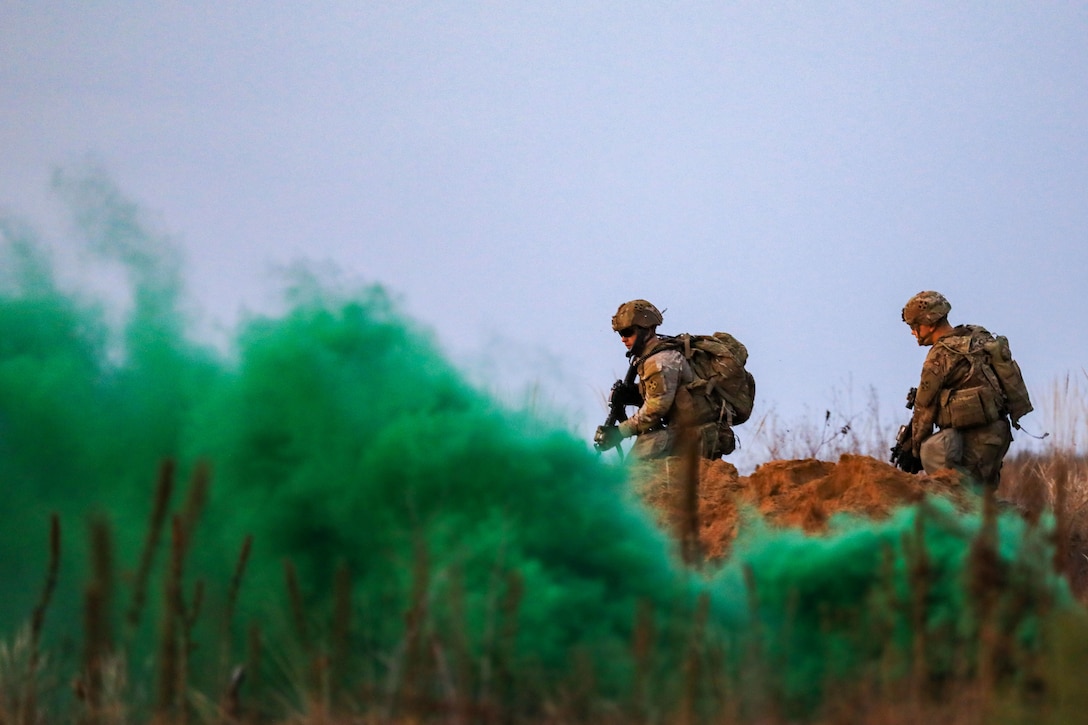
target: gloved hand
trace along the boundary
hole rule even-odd
[[[618,426],[598,426],[594,438],[594,445],[597,451],[606,451],[619,445],[623,438]]]

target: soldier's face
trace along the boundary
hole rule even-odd
[[[631,349],[635,343],[637,338],[638,328],[632,326],[632,327],[625,328],[618,331],[621,339],[627,350]]]
[[[916,339],[919,346],[925,346],[932,345],[932,341],[931,337],[934,330],[934,326],[923,324],[919,324],[911,327],[912,333]]]

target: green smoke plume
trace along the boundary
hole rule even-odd
[[[80,642],[89,565],[88,521],[109,521],[117,570],[112,623],[119,633],[137,572],[162,461],[177,461],[179,486],[208,466],[208,500],[184,502],[185,491],[174,491],[172,511],[190,510],[193,523],[183,579],[192,606],[198,579],[204,586],[201,638],[225,637],[236,660],[247,625],[260,626],[271,650],[335,653],[339,646],[354,657],[353,674],[377,680],[411,664],[411,646],[495,664],[494,678],[523,700],[541,697],[548,684],[585,666],[599,692],[618,697],[638,687],[640,667],[669,683],[679,671],[701,679],[699,707],[715,707],[714,683],[758,677],[762,688],[801,708],[816,702],[828,681],[880,661],[890,641],[905,653],[928,631],[930,670],[955,669],[980,626],[971,591],[971,552],[982,522],[934,504],[903,511],[888,522],[842,520],[834,534],[822,538],[751,528],[729,563],[712,571],[694,571],[679,563],[674,545],[630,496],[622,468],[605,464],[568,432],[550,429],[527,412],[503,408],[469,385],[420,327],[407,320],[380,286],[344,293],[302,273],[288,291],[288,312],[246,320],[229,352],[218,352],[189,338],[181,310],[183,264],[171,240],[146,228],[137,209],[99,172],[59,172],[54,181],[86,252],[125,271],[132,305],[122,330],[112,329],[104,305],[60,287],[45,247],[29,226],[5,219],[0,304],[0,479],[7,494],[0,515],[0,574],[10,594],[0,600],[0,633],[13,633],[32,612],[45,575],[49,516],[58,512],[65,533],[60,586],[47,616],[52,642]],[[1002,519],[993,544],[1007,588],[1059,607],[1068,594],[1040,562],[1047,554],[1019,522]],[[129,625],[130,648],[153,651],[169,554],[169,529],[156,553],[149,613]],[[1031,617],[1006,607],[998,614],[1028,647],[1037,639]],[[254,542],[236,603],[229,592],[236,561],[247,536]],[[350,617],[338,610],[337,585],[350,576]],[[684,699],[682,686],[660,686],[666,697]],[[915,607],[919,582],[925,582],[924,608]],[[297,582],[294,616],[287,581]]]

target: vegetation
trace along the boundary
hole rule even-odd
[[[520,648],[520,612],[533,593],[517,570],[495,567],[480,641],[471,641],[465,581],[456,569],[435,570],[423,535],[416,538],[406,606],[396,614],[398,634],[386,642],[369,631],[346,565],[335,566],[328,593],[306,595],[294,562],[285,559],[279,591],[261,592],[263,618],[237,621],[253,540],[244,539],[223,596],[209,607],[208,582],[192,565],[192,545],[211,482],[207,467],[195,467],[179,510],[170,510],[177,470],[169,460],[159,469],[142,548],[131,570],[118,567],[110,523],[96,518],[90,526],[80,641],[48,638],[51,604],[68,538],[55,514],[42,540],[48,555],[38,599],[24,626],[8,635],[0,649],[0,723],[84,722],[99,723],[720,722],[870,722],[874,723],[1071,722],[1079,719],[1088,698],[1078,675],[1088,663],[1088,617],[1063,591],[1088,596],[1088,461],[1077,452],[1075,434],[1060,428],[1047,444],[1008,459],[1000,497],[1016,505],[1013,513],[993,498],[984,499],[978,527],[971,530],[958,595],[942,589],[940,544],[924,528],[954,527],[953,513],[924,502],[900,531],[901,547],[884,544],[881,580],[855,610],[828,605],[814,629],[801,607],[822,606],[819,600],[785,602],[778,592],[765,593],[752,565],[741,565],[749,627],[735,632],[717,609],[711,587],[671,613],[646,598],[633,610],[627,646],[617,648],[589,638],[570,651],[567,667],[554,671]],[[816,650],[842,665],[819,671],[820,687],[798,686],[791,665]],[[959,595],[966,615],[942,622],[939,615]],[[840,443],[853,423],[822,444],[832,456],[845,451]],[[807,446],[826,434],[830,413],[818,427],[799,435]],[[865,609],[847,635],[834,618]],[[613,672],[603,672],[596,646],[607,647]],[[701,571],[701,580],[719,583],[728,577],[720,571]],[[1071,587],[1051,584],[1055,573]]]

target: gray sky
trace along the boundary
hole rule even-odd
[[[302,258],[335,265],[346,277],[386,285],[462,364],[508,388],[531,381],[579,427],[604,417],[600,397],[624,367],[623,348],[608,323],[619,302],[642,296],[667,309],[663,332],[730,330],[749,347],[763,410],[772,404],[786,417],[830,405],[832,391],[876,389],[886,416],[895,417],[924,357],[898,316],[907,297],[922,289],[941,289],[953,303],[952,322],[973,322],[1007,335],[1033,389],[1043,390],[1069,373],[1082,378],[1088,355],[1084,325],[1088,241],[1088,4],[1051,2],[827,3],[26,2],[9,0],[0,6],[0,207],[47,231],[61,212],[48,183],[52,168],[92,160],[186,251],[188,290],[207,324],[232,325],[241,309],[268,309],[279,287],[272,269]]]

